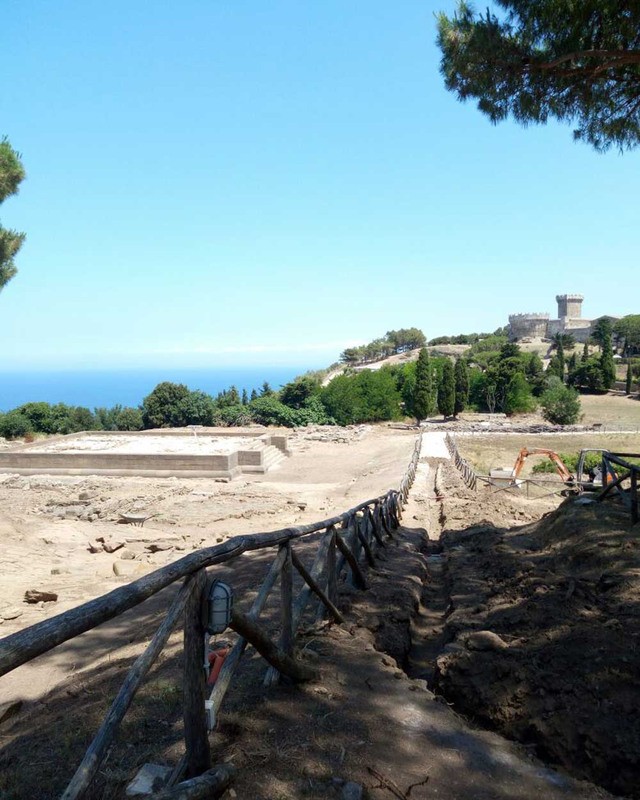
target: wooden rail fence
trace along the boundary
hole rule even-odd
[[[615,493],[622,503],[630,512],[632,524],[636,524],[640,519],[640,513],[638,487],[640,475],[640,465],[630,462],[627,458],[640,458],[640,454],[634,453],[613,453],[605,451],[602,455],[602,466],[603,488],[597,496],[597,500],[601,501]],[[628,489],[623,488],[627,481],[629,481]]]
[[[316,616],[326,612],[338,623],[345,621],[338,607],[338,583],[342,576],[356,587],[367,589],[366,564],[373,565],[377,551],[385,546],[400,524],[401,514],[415,476],[421,448],[420,435],[400,486],[328,520],[276,531],[238,536],[216,546],[196,551],[112,592],[0,640],[0,676],[138,605],[167,586],[183,580],[152,639],[130,669],[105,718],[61,798],[71,800],[83,797],[111,748],[120,725],[144,679],[182,618],[184,627],[183,715],[184,723],[185,754],[170,776],[167,788],[154,796],[159,799],[217,796],[233,780],[234,768],[229,763],[212,768],[208,737],[248,643],[268,661],[267,684],[277,680],[281,673],[296,682],[313,679],[315,671],[295,657],[294,639],[306,608],[314,597],[319,601]],[[208,699],[203,665],[207,654],[201,611],[203,592],[208,584],[207,568],[232,561],[245,552],[270,548],[277,552],[248,613],[233,610],[230,626],[239,636],[226,658]],[[277,581],[280,587],[280,637],[273,640],[258,620]],[[296,542],[319,532],[319,543],[312,566],[307,570],[293,546]],[[295,597],[293,592],[293,570],[302,576],[303,587]]]
[[[478,476],[473,468],[460,454],[454,439],[447,433],[445,436],[445,442],[454,463],[460,472],[464,481],[468,488],[475,490],[477,489],[477,480]]]

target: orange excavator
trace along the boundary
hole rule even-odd
[[[562,480],[567,484],[571,485],[575,485],[575,476],[571,474],[560,457],[555,451],[539,448],[532,449],[522,448],[519,453],[514,465],[512,472],[512,477],[515,481],[521,473],[524,463],[528,456],[535,455],[546,455],[553,463]]]

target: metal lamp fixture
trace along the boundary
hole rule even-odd
[[[233,608],[233,590],[228,584],[214,578],[208,585],[204,593],[203,612],[203,627],[208,634],[215,635],[222,633],[229,627]]]

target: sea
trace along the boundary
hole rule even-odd
[[[200,390],[214,396],[233,385],[241,392],[245,388],[250,395],[252,389],[260,390],[266,380],[275,391],[296,377],[308,371],[309,366],[263,366],[247,368],[201,368],[197,369],[159,368],[108,370],[42,371],[0,371],[0,411],[5,412],[25,403],[43,401],[54,404],[60,402],[74,406],[82,406],[92,410],[97,407],[110,407],[118,405],[137,407],[159,382],[167,381],[184,384],[191,390]]]

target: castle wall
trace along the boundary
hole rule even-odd
[[[509,335],[512,341],[524,338],[550,338],[559,333],[571,333],[578,342],[584,342],[590,337],[594,321],[582,318],[582,310],[583,296],[578,294],[564,294],[555,296],[558,306],[558,315],[557,319],[550,319],[550,314],[534,313],[513,314],[509,316]]]
[[[515,314],[509,316],[510,339],[545,337],[550,314],[539,313],[531,314]]]

